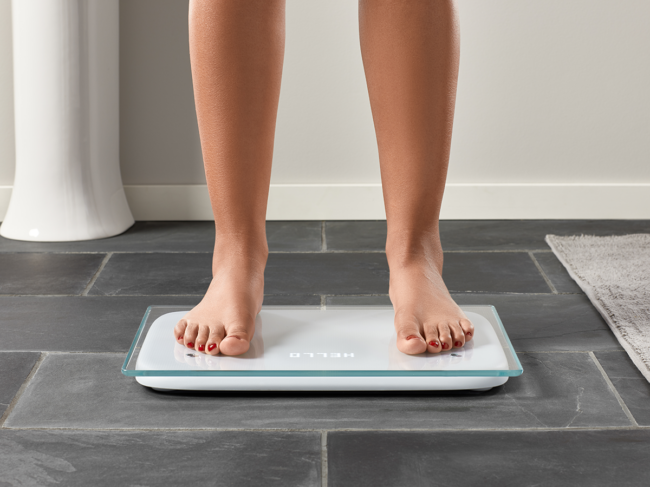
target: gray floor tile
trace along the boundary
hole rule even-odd
[[[597,235],[622,235],[634,233],[650,233],[650,220],[455,220],[442,220],[440,224],[440,232],[442,245],[444,250],[550,250],[544,239],[547,234],[564,235],[578,235],[582,234]]]
[[[581,427],[592,426],[627,426],[631,424],[588,353],[541,353],[520,355],[524,371],[523,375],[485,393],[470,392],[428,393],[249,393],[160,393],[144,387],[119,372],[125,354],[51,354],[46,357],[5,422],[5,427],[62,428],[257,428],[327,429],[346,428],[381,429],[409,428],[426,429]]]
[[[195,305],[200,301],[200,297],[159,297],[155,296],[133,297],[89,297],[0,297],[0,319],[4,335],[0,343],[0,350],[68,351],[103,352],[124,352],[128,351],[147,307],[151,305]]]
[[[596,357],[621,397],[639,425],[646,426],[650,426],[650,384],[634,364],[628,355],[626,351],[614,351],[612,352],[595,352]]]
[[[385,251],[386,237],[387,229],[385,220],[370,221],[326,221],[325,225],[326,245],[328,250],[348,250],[359,251],[363,250],[378,251]]]
[[[317,251],[321,250],[321,221],[267,221],[266,225],[267,243],[268,241],[269,251]]]
[[[449,292],[519,293],[551,293],[552,291],[527,253],[509,252],[465,253],[448,253],[444,255],[443,278]]]
[[[108,238],[74,242],[29,242],[13,240],[0,237],[0,252],[203,252],[212,252],[214,245],[214,221],[153,222],[137,222],[123,234]],[[268,221],[266,225],[267,239],[270,251],[298,250],[303,251],[321,250],[321,221]]]
[[[321,295],[265,295],[264,298],[263,305],[281,305],[300,306],[307,305],[311,306],[316,305],[321,305]]]
[[[629,430],[625,431],[574,431],[502,432],[488,431],[431,433],[409,432],[328,432],[328,487],[374,487],[379,485],[387,487],[473,486],[572,486],[609,487],[614,486],[648,486],[648,472],[650,431]]]
[[[388,265],[384,253],[271,253],[268,258],[265,274],[265,294],[388,294]],[[203,294],[208,288],[211,278],[211,254],[205,253],[177,254],[163,253],[131,253],[127,254],[113,254],[90,290],[89,295],[166,295]],[[550,288],[527,253],[502,252],[446,254],[443,277],[450,291],[460,292],[533,293],[552,293]]]
[[[536,295],[518,294],[514,295],[482,294],[452,294],[453,299],[460,305],[467,304],[489,304],[495,306],[514,347],[518,352],[533,351],[573,351],[620,350],[621,346],[601,316],[585,295],[556,295]]]
[[[105,255],[101,254],[87,254],[9,253],[0,253],[0,294],[45,295],[65,295],[82,293],[98,269]]]
[[[203,295],[207,290],[212,278],[212,253],[129,253],[127,254],[113,254],[88,293],[90,295]]]
[[[351,305],[366,305],[370,306],[375,305],[392,305],[391,301],[388,295],[383,295],[379,296],[327,296],[326,301],[326,305],[338,306]]]
[[[538,252],[533,254],[540,266],[555,288],[560,293],[583,293],[582,289],[578,285],[569,274],[564,266],[557,258],[553,252]]]
[[[593,235],[619,235],[650,232],[650,220],[441,220],[439,226],[442,245],[444,250],[550,250],[544,240],[545,234],[568,235],[588,234]],[[326,221],[327,248],[331,250],[384,250],[386,238],[386,221]]]
[[[4,413],[15,395],[31,371],[40,356],[40,353],[22,352],[2,352],[0,355],[0,417]],[[3,326],[3,334],[7,333]]]
[[[272,294],[297,294],[301,293],[318,294],[385,294],[388,290],[388,267],[385,255],[380,253],[361,254],[357,253],[312,253],[308,254],[269,254],[265,275],[265,293]]]
[[[57,485],[74,486],[144,486],[213,485],[237,487],[262,486],[321,487],[321,453],[320,434],[313,432],[242,432],[220,431],[164,432],[12,431],[3,430],[0,434],[0,484],[15,486]]]

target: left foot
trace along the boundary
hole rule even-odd
[[[387,255],[390,271],[389,295],[395,311],[395,327],[397,335],[397,348],[402,352],[408,354],[419,354],[427,351],[433,353],[461,347],[474,336],[474,327],[461,309],[453,300],[441,276],[443,256],[440,242],[431,245],[426,249],[411,252],[387,251]]]

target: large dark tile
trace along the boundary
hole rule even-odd
[[[622,235],[634,233],[650,233],[650,220],[454,220],[442,220],[440,224],[440,232],[442,245],[444,250],[548,250],[549,248],[544,239],[547,234],[564,235]]]
[[[299,306],[307,305],[305,306],[321,305],[321,295],[264,295],[263,305],[276,305]]]
[[[104,254],[59,254],[37,253],[0,253],[0,294],[43,295],[60,295],[81,294],[96,272],[105,256]]]
[[[315,432],[294,432],[171,431],[159,432],[52,431],[4,431],[0,432],[0,484],[15,486],[59,485],[72,486],[144,486],[213,485],[237,487],[270,486],[321,487],[321,447],[320,434]]]
[[[353,305],[357,306],[362,305],[362,306],[385,305],[393,305],[388,295],[380,295],[378,296],[328,296],[326,299],[326,305],[339,306]]]
[[[214,247],[215,226],[213,221],[155,222],[137,222],[125,232],[117,236],[101,239],[72,242],[27,242],[8,239],[0,237],[0,252],[212,252]],[[307,221],[270,221],[266,223],[267,240],[271,251],[297,250],[302,251],[321,250],[321,222]]]
[[[538,252],[533,254],[540,266],[555,288],[560,293],[583,293],[582,289],[578,285],[569,274],[564,266],[557,258],[553,252]]]
[[[322,226],[320,221],[266,221],[266,232],[269,251],[321,251],[321,228]]]
[[[387,228],[385,220],[377,220],[375,221],[326,221],[325,225],[326,245],[328,250],[379,251],[385,251]]]
[[[272,294],[386,294],[388,290],[388,266],[385,255],[381,253],[362,254],[358,253],[306,253],[304,254],[271,254],[268,259],[265,274],[265,293]]]
[[[5,352],[0,354],[0,417],[4,413],[15,395],[31,371],[40,356],[40,353],[20,352]],[[3,326],[3,333],[7,333],[6,332]]]
[[[476,253],[465,252],[461,253],[448,253],[444,255],[443,278],[450,292],[518,293],[551,293],[552,291],[527,253],[509,252],[496,252]]]
[[[650,220],[441,220],[439,226],[442,246],[444,250],[549,250],[544,238],[547,234],[566,235],[590,234],[595,235],[621,235],[633,233],[650,233]],[[327,248],[331,250],[384,250],[386,238],[386,221],[326,221]]]
[[[489,304],[495,306],[514,347],[518,352],[531,351],[573,351],[618,350],[622,348],[604,320],[585,295],[559,295],[555,294],[545,295],[536,295],[518,294],[514,295],[496,294],[452,294],[453,299],[460,305],[476,305]]]
[[[374,487],[379,485],[388,487],[473,486],[588,486],[648,486],[648,473],[650,430],[619,430],[615,431],[549,431],[501,432],[491,431],[428,433],[414,432],[328,432],[328,487]]]
[[[3,337],[0,341],[0,350],[66,351],[73,352],[125,352],[129,349],[147,307],[153,305],[188,306],[188,310],[200,302],[201,296],[142,296],[134,297],[113,296],[89,297],[0,297],[0,321],[2,325]],[[264,305],[320,305],[321,296],[303,295],[301,296],[264,296]]]
[[[611,352],[594,352],[600,364],[639,425],[650,426],[650,384],[648,381],[634,364],[626,351],[613,351]]]
[[[307,253],[274,253],[269,255],[265,272],[265,294],[269,295],[386,293],[388,288],[388,269],[385,254]],[[184,254],[154,253],[134,254],[114,254],[90,290],[90,295],[166,295],[205,294],[211,279],[211,255],[202,253]]]
[[[522,376],[510,379],[506,384],[485,393],[467,392],[355,393],[159,393],[138,384],[135,379],[119,373],[125,354],[77,354],[48,354],[5,422],[5,427],[56,428],[258,428],[326,429],[349,428],[384,429],[409,428],[442,429],[582,427],[595,426],[627,426],[631,424],[588,353],[557,353],[519,354],[525,372]]]
[[[203,295],[208,288],[212,277],[212,253],[126,253],[124,254],[113,254],[90,290],[88,295]]]
[[[151,305],[196,305],[201,297],[144,297],[0,297],[0,322],[2,323],[3,337],[0,341],[1,350],[69,351],[102,352],[125,352],[129,349],[147,307]]]

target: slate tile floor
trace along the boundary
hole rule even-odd
[[[211,222],[138,222],[122,235],[108,239],[70,243],[34,243],[0,240],[0,485],[176,485],[190,481],[225,486],[412,486],[537,485],[642,486],[650,485],[650,384],[639,374],[598,313],[545,244],[544,235],[618,235],[650,232],[650,221],[442,221],[441,236],[445,253],[444,278],[458,304],[493,304],[497,308],[526,372],[487,393],[461,392],[440,393],[156,393],[121,375],[120,367],[146,307],[152,304],[195,305],[209,284],[213,226]],[[266,274],[265,304],[388,304],[388,270],[384,250],[386,226],[384,221],[267,222],[270,253]]]

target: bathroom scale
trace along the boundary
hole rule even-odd
[[[377,391],[400,390],[471,390],[484,391],[503,384],[511,377],[522,375],[523,369],[494,306],[488,305],[466,305],[460,307],[475,327],[474,337],[462,347],[434,353],[414,355],[404,354],[397,349],[393,306],[270,306],[264,306],[256,318],[255,333],[248,351],[240,356],[208,355],[186,347],[174,339],[173,330],[176,324],[192,307],[151,306],[147,309],[122,367],[122,374],[135,377],[140,384],[158,390],[253,391]]]

